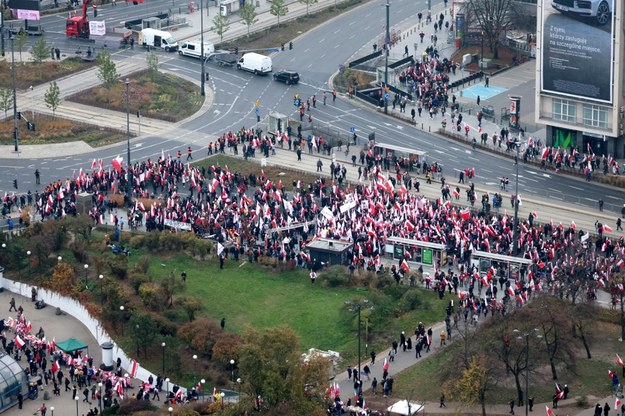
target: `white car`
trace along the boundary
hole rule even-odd
[[[593,18],[597,25],[603,26],[610,22],[612,13],[611,4],[608,0],[553,0],[552,5],[554,8],[564,13],[568,13],[589,18]]]

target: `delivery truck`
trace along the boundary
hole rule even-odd
[[[171,34],[168,32],[150,28],[144,28],[139,33],[139,44],[145,47],[161,48],[168,52],[176,51],[178,48],[178,44]]]
[[[198,40],[193,41],[186,41],[181,44],[178,50],[179,54],[182,55],[196,58],[200,58],[202,54],[202,43]],[[214,45],[209,42],[204,42],[204,46],[203,51],[204,59],[207,59],[215,50]]]
[[[249,52],[244,54],[238,62],[237,65],[237,69],[243,70],[257,74],[266,74],[272,72],[272,61],[270,57],[259,54],[253,52]]]

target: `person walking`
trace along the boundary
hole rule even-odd
[[[192,160],[193,160],[192,154],[192,150],[190,146],[188,146],[187,153],[187,159],[186,159],[187,161]]]
[[[36,169],[34,174],[35,176],[36,181],[36,185],[40,185],[40,173],[38,169]]]
[[[514,411],[515,403],[514,399],[512,399],[509,401],[510,411],[509,413],[513,415],[515,414]]]
[[[13,311],[17,312],[16,304],[15,299],[13,296],[10,301],[10,307],[9,312]]]
[[[439,408],[446,408],[445,400],[445,396],[444,393],[441,393],[440,399],[440,403]]]
[[[481,99],[479,95],[478,95],[476,100],[477,104],[477,106],[479,106],[481,101]]]
[[[373,393],[374,396],[378,395],[377,394],[377,390],[378,382],[376,377],[375,376],[371,383],[371,389]]]
[[[370,354],[371,360],[371,365],[374,366],[375,364],[376,354],[374,350],[372,350]]]
[[[317,165],[317,172],[322,172],[322,169],[323,163],[320,158],[319,160],[318,158]]]

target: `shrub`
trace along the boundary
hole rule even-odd
[[[402,296],[399,303],[399,307],[402,311],[406,312],[415,310],[422,304],[418,291],[415,289],[408,289]]]
[[[150,282],[144,282],[139,287],[139,295],[142,301],[147,308],[153,310],[157,310],[162,307],[164,300],[163,294],[158,284]]]
[[[122,415],[130,415],[136,412],[141,411],[156,411],[157,409],[150,401],[142,400],[137,400],[127,399],[120,402],[119,410],[117,414]]]
[[[344,267],[340,266],[332,266],[319,274],[319,279],[324,286],[333,287],[344,287],[348,286],[349,282],[349,276]]]
[[[149,271],[150,261],[149,257],[144,255],[140,257],[134,268],[138,271],[143,274],[145,274]]]
[[[150,277],[145,274],[141,273],[136,273],[138,274],[132,274],[129,279],[130,283],[133,288],[136,295],[139,295],[139,290],[141,285],[150,281]]]
[[[154,313],[152,316],[152,320],[156,322],[160,334],[164,336],[174,337],[178,331],[179,325],[178,323],[169,320],[161,315]]]
[[[110,270],[112,275],[120,279],[126,279],[128,272],[128,260],[127,256],[119,254],[121,255],[115,255],[110,257],[108,262]]]
[[[212,349],[217,339],[221,336],[223,332],[216,321],[204,318],[200,318],[192,322],[187,323],[181,326],[178,331],[178,335],[182,341],[188,345],[191,348],[204,354],[211,359],[212,355]]]

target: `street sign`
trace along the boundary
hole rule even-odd
[[[255,111],[258,115],[259,111],[259,108],[257,107],[256,106]]]
[[[276,53],[280,51],[279,49],[266,49],[265,51],[268,53]]]
[[[354,127],[352,127],[348,130],[353,133],[356,131],[356,128]]]
[[[295,100],[294,103],[295,106],[299,106],[300,104],[300,100]]]
[[[384,97],[388,100],[390,98],[390,94],[389,93],[385,93]]]

